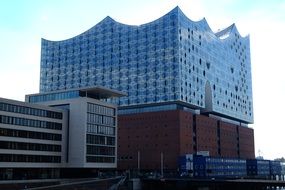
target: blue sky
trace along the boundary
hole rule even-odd
[[[191,20],[199,20],[205,17],[214,32],[235,23],[242,36],[250,34],[253,89],[254,112],[255,122],[252,126],[255,131],[255,143],[256,155],[260,154],[267,158],[285,157],[284,141],[285,125],[283,121],[285,102],[285,65],[284,47],[285,41],[285,0],[215,0],[139,0],[33,0],[0,0],[0,97],[23,100],[25,94],[39,92],[40,46],[41,38],[52,40],[63,40],[79,34],[89,29],[107,16],[111,16],[114,20],[127,24],[142,24],[157,19],[178,5]]]

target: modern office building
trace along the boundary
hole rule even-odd
[[[0,179],[15,179],[32,178],[36,176],[39,178],[51,178],[59,176],[59,168],[66,166],[67,156],[67,132],[68,128],[67,124],[68,116],[66,111],[56,108],[22,102],[0,98]]]
[[[80,88],[68,90],[62,90],[45,93],[41,93],[29,95],[26,96],[26,101],[32,103],[40,104],[63,109],[68,110],[69,115],[68,128],[68,155],[67,168],[116,168],[117,166],[117,106],[100,100],[115,97],[119,97],[124,95],[123,93],[98,86],[90,88]]]
[[[118,97],[125,94],[116,91],[97,86],[90,88],[82,88],[67,90],[55,91],[51,93],[45,93],[26,95],[26,102],[22,102],[0,98],[0,179],[20,179],[43,178],[52,178],[73,176],[77,176],[83,177],[87,174],[93,173],[100,169],[115,169],[117,166],[117,106],[101,100],[113,97]]]
[[[112,101],[119,104],[118,137],[119,168],[124,169],[137,168],[139,164],[142,169],[157,169],[161,160],[159,155],[164,152],[165,165],[172,169],[177,168],[177,161],[180,155],[202,151],[209,151],[211,156],[247,158],[254,158],[254,141],[253,130],[246,125],[253,123],[251,72],[249,36],[242,37],[234,24],[215,33],[210,28],[205,19],[198,21],[193,21],[186,17],[177,6],[171,11],[155,21],[137,26],[125,25],[107,17],[90,29],[79,35],[63,41],[51,41],[42,39],[40,84],[40,93],[50,93],[54,91],[98,85],[124,92],[128,95]],[[151,167],[148,162],[152,162]]]

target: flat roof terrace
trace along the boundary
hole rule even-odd
[[[26,95],[26,102],[30,102],[33,103],[49,101],[60,100],[75,98],[80,97],[87,97],[97,99],[103,99],[116,98],[120,97],[127,96],[127,94],[123,92],[103,87],[104,86],[90,86],[92,87],[77,88],[65,90],[51,91],[53,92],[38,93]]]

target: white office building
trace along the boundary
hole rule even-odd
[[[50,93],[45,93],[26,95],[26,102],[4,99],[0,98],[0,170],[2,174],[0,178],[5,179],[46,178],[60,177],[60,171],[67,171],[72,168],[72,173],[78,169],[116,168],[117,164],[117,106],[103,101],[109,98],[124,96],[120,92],[111,90],[101,87],[93,87],[81,89],[63,90]]]
[[[37,175],[40,177],[47,177],[58,176],[58,171],[52,170],[52,168],[66,167],[67,151],[66,153],[67,127],[68,120],[67,115],[67,111],[46,106],[11,100],[0,98],[0,174],[0,178],[5,179],[21,179],[28,176]],[[19,170],[20,167],[23,170]]]

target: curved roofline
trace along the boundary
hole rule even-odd
[[[221,30],[218,30],[220,31],[214,33],[216,37],[220,39],[221,40],[225,40],[229,38],[231,36],[235,34],[237,34],[240,38],[244,39],[248,39],[249,37],[249,35],[244,36],[243,37],[240,33],[237,28],[235,23],[234,23],[229,26]],[[228,36],[224,38],[221,38],[225,35],[228,34]]]
[[[205,17],[202,18],[202,19],[195,21],[191,19],[187,16],[185,15],[183,11],[178,7],[180,6],[175,7],[179,10],[179,13],[189,21],[195,23],[201,23],[205,24],[205,25],[208,29],[214,33],[210,26],[209,25]]]
[[[42,38],[42,40],[50,42],[61,42],[73,39],[74,38],[78,37],[88,32],[97,26],[104,22],[108,21],[108,20],[115,23],[116,24],[118,24],[130,27],[136,27],[136,25],[129,25],[118,22],[111,17],[109,16],[107,16],[99,22],[97,24],[83,32],[79,34],[69,38],[62,40],[48,40],[44,38]]]
[[[174,11],[178,8],[181,12],[182,12],[178,6],[176,6],[176,7],[162,16],[149,22],[143,24],[137,25],[131,25],[127,24],[117,21],[111,17],[109,16],[107,16],[95,25],[94,26],[79,34],[75,36],[62,40],[50,40],[43,38],[42,39],[42,40],[50,42],[60,42],[72,39],[82,35],[86,33],[94,28],[104,22],[106,22],[106,20],[109,20],[115,23],[116,24],[117,24],[128,27],[135,27],[137,28],[141,26],[150,24],[157,21],[165,16],[170,13]]]
[[[192,20],[184,14],[182,10],[178,7],[180,6],[177,6],[162,16],[154,20],[143,24],[137,25],[130,25],[119,22],[113,19],[112,17],[108,16],[107,16],[98,23],[92,27],[85,31],[75,36],[62,40],[58,40],[56,41],[52,40],[48,40],[44,38],[42,38],[42,41],[53,42],[60,42],[67,41],[85,34],[97,26],[107,21],[110,21],[116,24],[126,26],[126,27],[137,28],[141,26],[148,25],[153,23],[163,18],[167,15],[173,12],[177,11],[177,13],[182,15],[184,17],[189,21],[195,23],[201,23],[208,28],[208,30],[212,32],[217,38],[218,40],[223,41],[227,39],[231,36],[232,36],[235,31],[241,38],[248,38],[249,36],[250,35],[244,36],[246,37],[241,36],[235,24],[233,24],[226,28],[217,32],[213,32],[213,31],[209,25],[205,17],[204,17],[200,20],[196,21]],[[225,32],[230,32],[227,34],[229,34],[227,38],[221,39],[220,36],[222,36],[222,33],[227,33]]]
[[[177,7],[181,15],[185,17],[185,18],[191,22],[196,23],[201,23],[208,28],[209,32],[210,31],[216,36],[218,40],[223,41],[227,39],[228,39],[228,37],[232,36],[235,31],[239,37],[240,37],[244,39],[245,39],[249,37],[249,35],[243,36],[240,34],[234,22],[233,24],[229,26],[224,29],[217,32],[214,32],[209,25],[205,17],[204,16],[201,20],[195,21],[192,20],[184,14],[182,10],[177,6],[176,9]],[[232,29],[229,32],[229,36],[226,38],[222,39],[217,36],[217,34],[222,32],[226,30],[229,30],[227,29]]]

